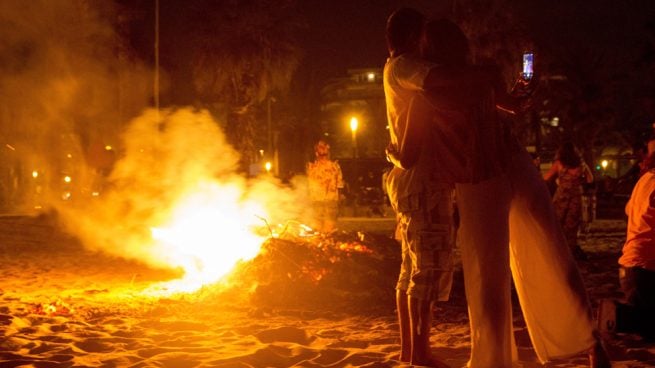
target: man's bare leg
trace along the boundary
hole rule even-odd
[[[408,303],[408,297],[405,290],[396,290],[396,299],[397,313],[400,333],[401,345],[401,350],[399,360],[402,362],[410,362],[411,358],[411,341],[410,318]]]
[[[610,359],[604,346],[601,338],[595,333],[596,342],[594,346],[589,350],[589,358],[590,368],[611,368]]]
[[[433,301],[429,300],[423,300],[411,297],[409,299],[409,309],[412,343],[411,364],[425,366],[440,368],[447,368],[447,365],[432,356],[430,345],[430,334],[432,322],[432,315]]]

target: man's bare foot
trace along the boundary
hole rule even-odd
[[[423,358],[413,358],[411,362],[412,365],[415,366],[427,367],[436,368],[450,368],[449,366],[440,360],[431,356]]]

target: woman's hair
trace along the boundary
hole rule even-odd
[[[424,15],[415,9],[407,7],[402,7],[393,12],[387,19],[386,32],[386,39],[389,50],[400,53],[407,52],[415,44],[420,40],[425,20]]]
[[[571,142],[568,141],[563,143],[560,147],[557,152],[556,157],[564,166],[572,168],[577,167],[581,165],[581,158],[579,153],[575,145]]]
[[[433,62],[449,66],[460,66],[468,63],[469,51],[469,43],[466,36],[457,24],[447,19],[443,18],[430,21],[425,25],[424,31],[424,35],[421,46],[423,57]]]

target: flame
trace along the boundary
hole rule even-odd
[[[258,255],[266,236],[256,234],[264,224],[261,218],[266,216],[262,207],[253,201],[244,200],[242,190],[238,185],[213,183],[204,183],[199,190],[189,194],[175,206],[169,221],[160,226],[151,228],[151,236],[155,239],[165,261],[173,267],[181,267],[184,271],[184,278],[166,284],[165,289],[176,292],[194,292],[204,285],[215,283],[231,272],[238,263],[250,260]]]

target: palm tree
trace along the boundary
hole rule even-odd
[[[224,116],[226,133],[230,141],[242,154],[244,163],[252,162],[256,156],[256,132],[267,129],[264,121],[257,121],[257,108],[275,93],[281,93],[287,91],[292,75],[300,61],[301,53],[295,37],[301,25],[294,14],[293,0],[214,1],[208,0],[196,0],[191,4],[193,11],[191,49],[190,59],[194,85],[199,98]]]

